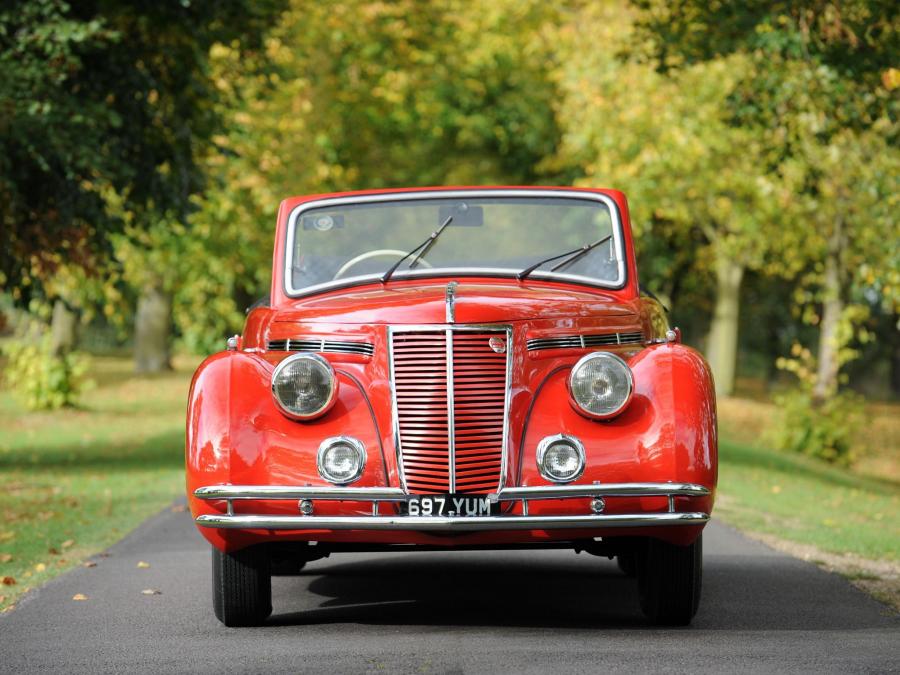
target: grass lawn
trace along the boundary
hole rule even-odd
[[[184,417],[190,376],[197,360],[178,361],[176,371],[159,376],[139,377],[132,374],[132,363],[125,358],[92,358],[95,388],[85,395],[80,409],[43,413],[26,413],[8,390],[0,390],[0,587],[0,611],[10,606],[22,593],[114,543],[150,515],[170,504],[183,490]]]
[[[860,430],[861,441],[868,449],[851,470],[835,468],[814,459],[765,449],[765,431],[777,418],[776,406],[763,400],[733,398],[719,401],[720,453],[720,471],[716,515],[739,528],[813,546],[822,551],[838,554],[851,554],[900,563],[900,405],[874,402],[867,405],[865,428]]]
[[[95,356],[92,376],[98,385],[84,397],[81,409],[44,413],[26,413],[8,391],[0,390],[0,576],[0,611],[11,606],[22,593],[112,544],[149,516],[168,505],[183,492],[183,426],[189,379],[198,359],[180,360],[174,373],[151,377],[135,377],[129,359]],[[814,460],[760,448],[755,433],[771,419],[771,405],[732,399],[721,406],[720,477],[716,515],[741,529],[815,547],[819,551],[860,556],[887,562],[893,570],[900,559],[900,483],[897,474],[897,406],[876,408],[870,428],[876,430],[878,452],[864,460],[856,472],[834,469]]]
[[[890,480],[858,475],[806,458],[726,441],[720,442],[720,472],[715,515],[738,528],[814,546],[823,551],[840,554],[850,552],[864,557],[900,561],[900,485]]]

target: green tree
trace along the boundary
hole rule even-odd
[[[804,317],[820,326],[817,369],[813,400],[820,402],[837,392],[841,365],[854,352],[845,350],[866,311],[859,305],[847,307],[847,298],[867,288],[880,290],[885,305],[896,307],[896,253],[883,242],[896,240],[897,115],[900,104],[895,90],[900,84],[895,58],[900,49],[900,15],[891,4],[877,0],[782,2],[714,3],[687,0],[671,3],[654,0],[639,0],[638,32],[661,72],[676,72],[697,63],[712,63],[730,55],[742,55],[752,66],[730,94],[725,112],[733,125],[740,126],[770,150],[770,160],[764,168],[771,181],[793,184],[797,197],[785,205],[784,217],[793,245],[783,247],[782,265],[805,272],[801,277],[801,305],[814,298],[822,310],[807,310]]]
[[[714,296],[707,351],[720,394],[731,394],[734,385],[741,286],[747,269],[761,269],[784,237],[778,213],[789,196],[789,186],[767,175],[765,168],[772,159],[763,140],[733,123],[722,110],[753,64],[741,55],[698,64],[664,76],[639,59],[622,56],[635,38],[631,16],[612,3],[585,4],[561,29],[558,43],[562,51],[559,87],[565,92],[557,113],[566,133],[555,163],[577,167],[579,184],[619,186],[629,194],[638,241],[666,242],[651,250],[656,259],[644,268],[661,275],[663,284],[672,290],[684,275],[711,278]]]
[[[208,256],[211,263],[185,265],[175,304],[176,317],[189,345],[206,350],[221,345],[222,334],[239,329],[244,305],[267,290],[271,265],[271,240],[276,208],[284,196],[351,189],[442,184],[529,183],[552,179],[538,173],[537,164],[555,148],[559,135],[552,107],[556,91],[549,77],[554,52],[543,31],[554,21],[555,9],[540,2],[444,0],[437,2],[355,0],[351,2],[293,3],[269,37],[256,65],[228,47],[214,49],[214,73],[230,128],[215,140],[222,152],[209,156],[207,166],[214,182],[192,220],[192,237],[183,259],[189,261]]]
[[[150,227],[163,213],[188,214],[191,198],[203,186],[203,173],[199,161],[222,121],[211,104],[215,94],[208,72],[208,52],[212,44],[223,43],[252,47],[279,8],[278,0],[227,2],[204,1],[138,4],[103,0],[69,3],[59,0],[14,0],[0,9],[0,131],[0,282],[22,303],[47,291],[46,283],[64,264],[97,271],[111,258],[112,234],[124,231],[127,215],[142,227]],[[109,195],[116,195],[117,208],[109,208]]]

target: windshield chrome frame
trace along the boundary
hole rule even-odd
[[[543,280],[568,282],[598,288],[615,290],[623,288],[627,280],[627,269],[620,212],[615,201],[606,194],[582,191],[522,188],[518,189],[484,189],[405,191],[318,199],[295,206],[288,217],[282,286],[287,296],[293,298],[306,296],[337,289],[378,282],[383,273],[369,274],[324,282],[301,288],[293,288],[292,270],[296,227],[300,216],[305,212],[313,209],[370,203],[402,201],[423,201],[437,199],[469,199],[499,197],[538,198],[551,198],[602,202],[609,210],[617,261],[617,280],[605,281],[594,277],[537,270],[529,275],[528,280]],[[513,278],[521,269],[461,267],[397,270],[391,280],[435,278],[451,276],[473,276]]]

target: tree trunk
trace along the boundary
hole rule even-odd
[[[171,298],[157,285],[151,285],[143,288],[137,303],[134,349],[136,371],[140,373],[152,373],[171,369],[170,356],[171,303]]]
[[[727,257],[716,260],[716,275],[717,283],[715,307],[708,342],[707,356],[714,376],[717,394],[724,396],[732,395],[734,389],[739,327],[740,290],[744,271],[744,266]]]
[[[844,307],[842,292],[840,257],[843,246],[843,226],[839,221],[829,239],[825,263],[825,269],[823,285],[823,308],[819,340],[817,377],[813,392],[813,400],[821,402],[838,392],[838,376],[840,367],[839,358],[838,328]]]
[[[70,309],[62,299],[56,299],[53,306],[51,322],[51,354],[56,357],[63,356],[74,349],[76,341],[77,318],[75,312]]]
[[[891,393],[896,397],[900,397],[900,340],[896,339],[893,342],[893,349],[891,355],[890,385]],[[891,328],[896,331],[896,327],[900,324],[900,316],[895,314]]]

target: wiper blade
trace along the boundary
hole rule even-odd
[[[453,216],[449,215],[436,231],[432,232],[428,238],[401,258],[390,268],[385,272],[381,279],[381,283],[387,283],[395,272],[403,262],[411,256],[418,253],[414,259],[410,264],[410,269],[415,268],[424,255],[428,252],[446,227],[452,222]]]
[[[613,235],[608,235],[596,241],[563,253],[544,259],[535,263],[517,274],[517,278],[520,282],[525,279],[533,272],[546,263],[563,258],[567,258],[555,266],[549,271],[554,272],[569,265],[582,257],[598,246],[610,240]]]

